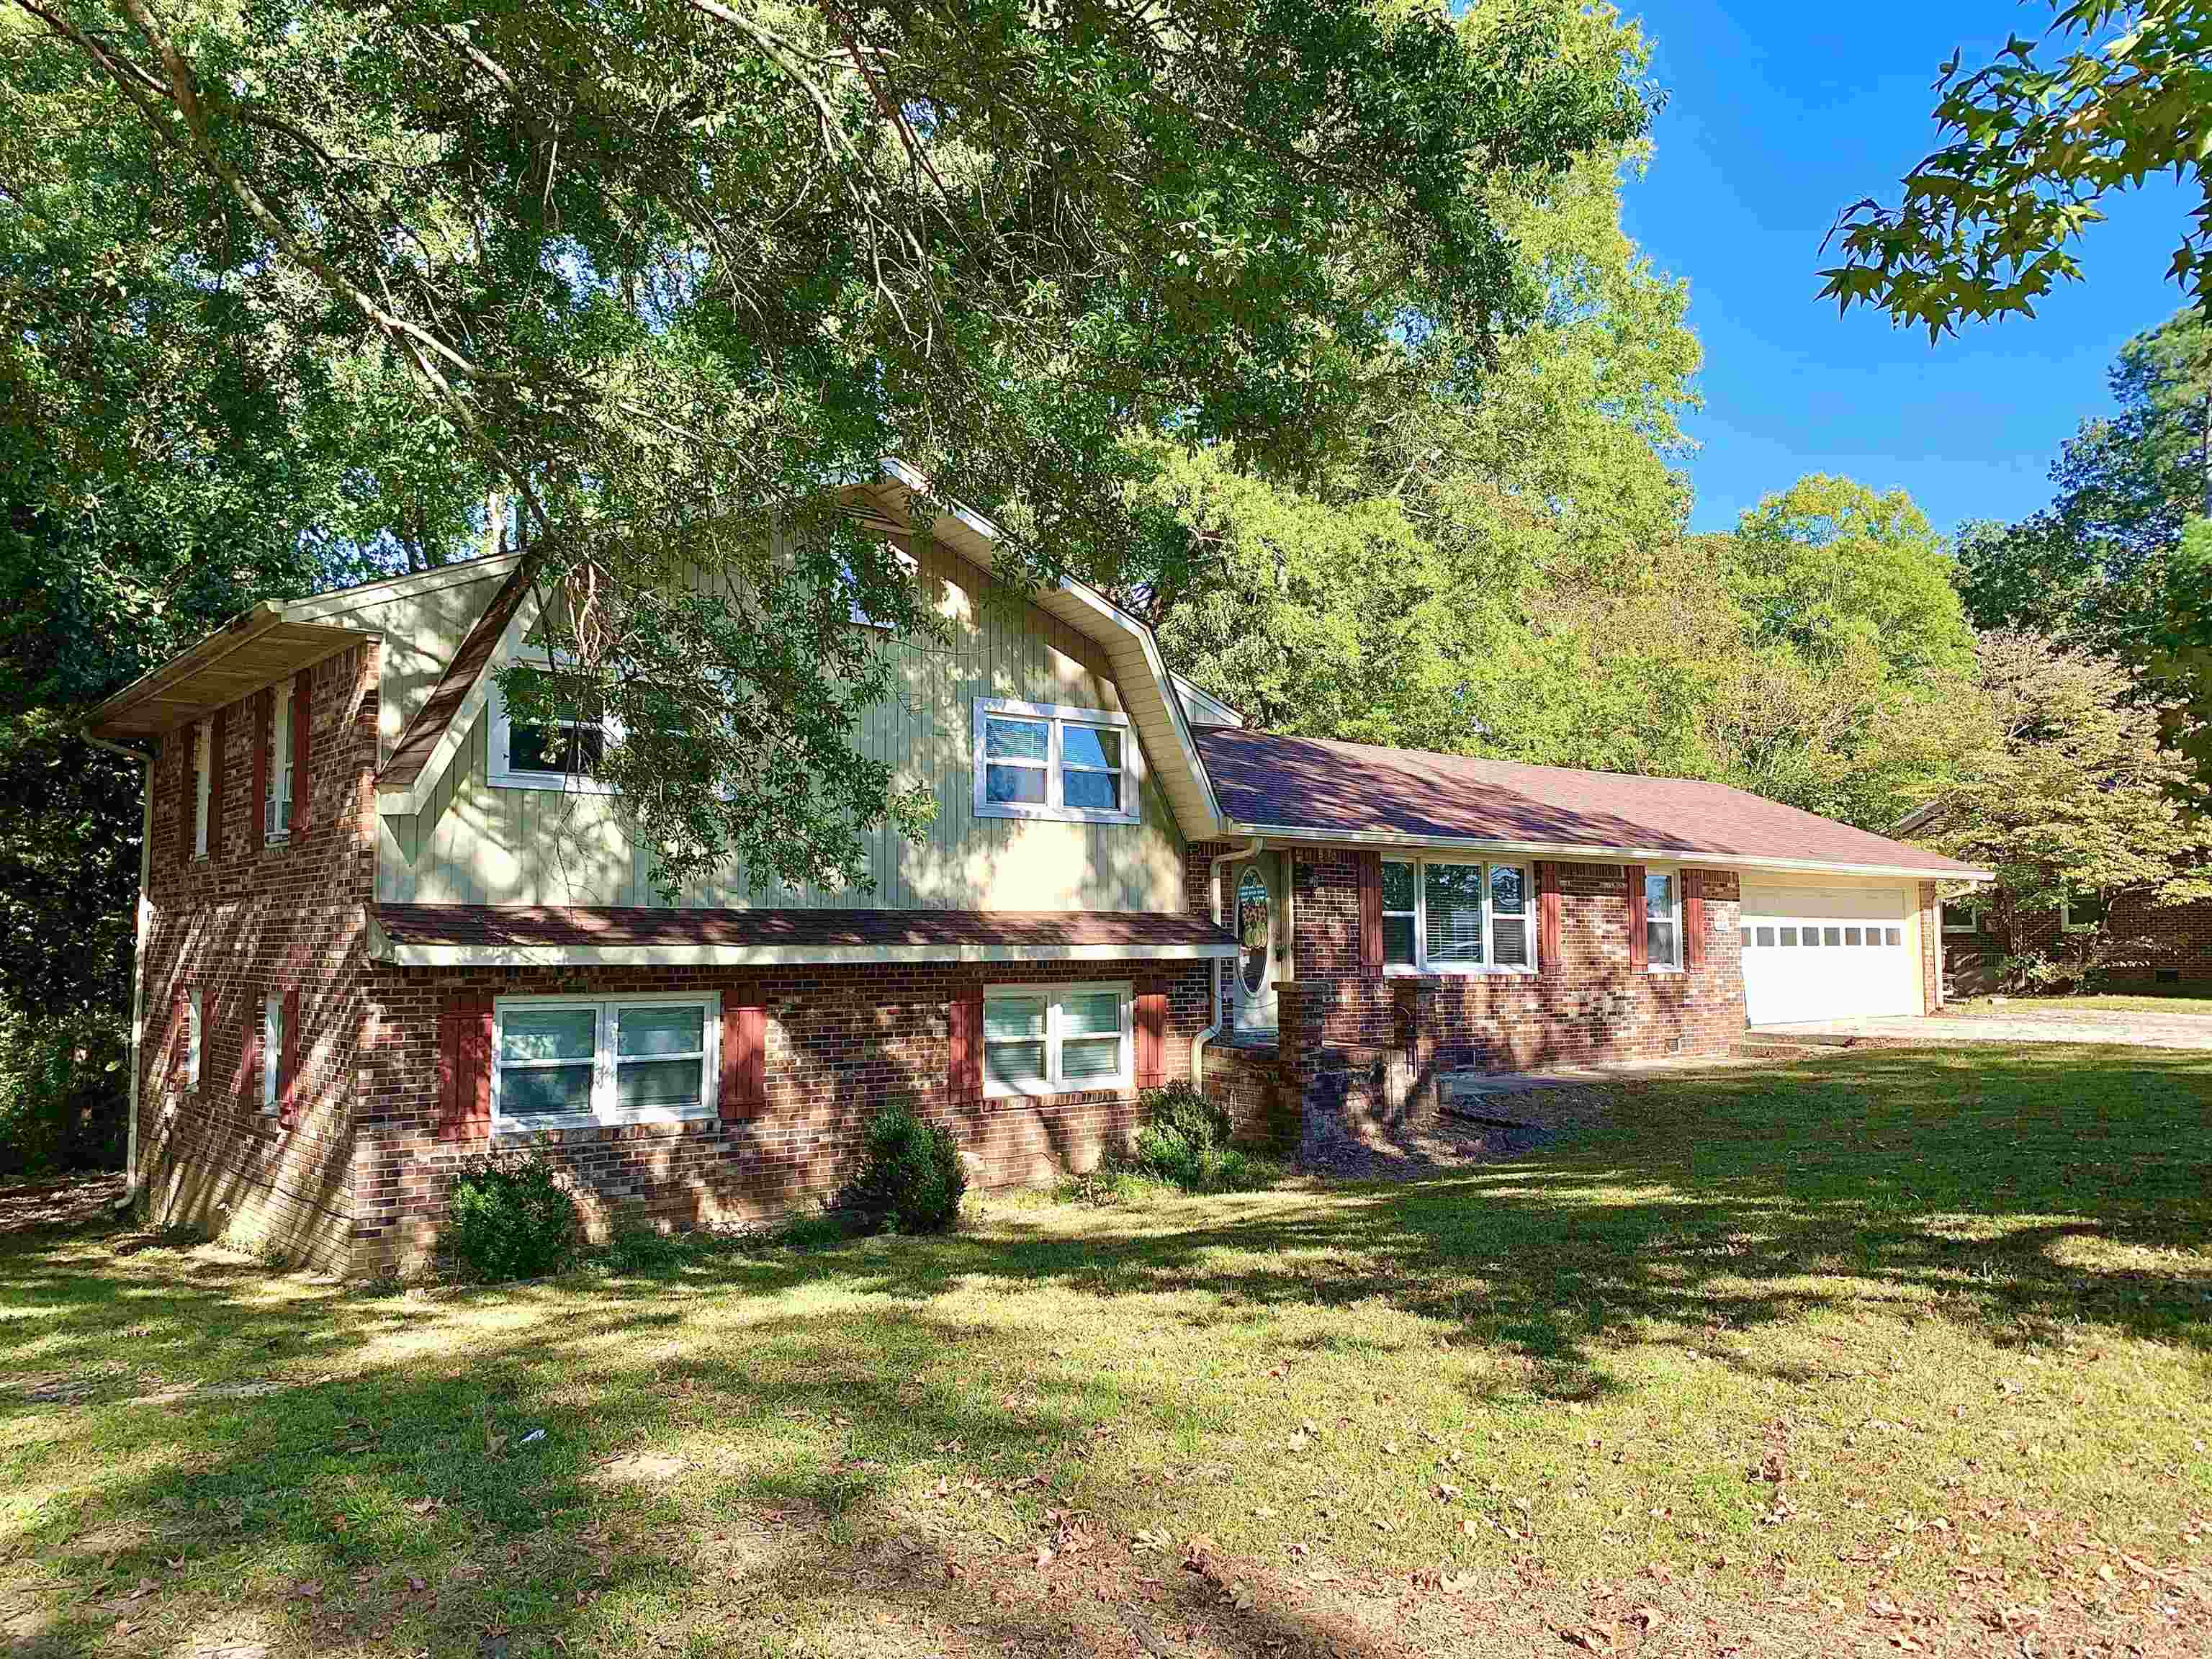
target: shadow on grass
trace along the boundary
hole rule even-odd
[[[60,1492],[27,1516],[18,1538],[61,1581],[82,1588],[216,1548],[252,1556],[237,1601],[319,1650],[389,1637],[436,1651],[483,1651],[505,1631],[579,1645],[676,1623],[711,1644],[740,1632],[762,1604],[836,1606],[843,1620],[915,1619],[975,1632],[977,1644],[1082,1650],[1096,1638],[1063,1595],[1010,1596],[966,1577],[972,1556],[887,1514],[889,1470],[951,1455],[993,1483],[1030,1482],[1030,1510],[1048,1514],[1056,1467],[1086,1456],[1086,1487],[1101,1510],[1137,1501],[1145,1476],[1088,1455],[1103,1424],[1171,1442],[1190,1413],[1172,1377],[1036,1365],[1035,1332],[951,1314],[955,1292],[1047,1286],[1079,1298],[1175,1297],[1165,1316],[1191,1339],[1257,1310],[1376,1304],[1435,1324],[1451,1343],[1518,1356],[1517,1388],[1551,1401],[1601,1395],[1622,1345],[1685,1342],[1798,1320],[1827,1304],[1903,1295],[1999,1344],[2082,1327],[2207,1346],[2212,1205],[2212,1056],[2046,1048],[1994,1052],[1852,1051],[1782,1069],[1656,1077],[1625,1088],[1608,1126],[1545,1156],[1429,1182],[1110,1212],[1079,1234],[1017,1212],[954,1237],[722,1256],[609,1282],[471,1293],[434,1306],[307,1286],[285,1293],[256,1265],[179,1255],[155,1277],[122,1275],[96,1228],[25,1233],[0,1241],[0,1305],[37,1335],[45,1372],[108,1377],[82,1395],[103,1459],[131,1472],[94,1492]],[[1203,1620],[1231,1650],[1395,1654],[1401,1644],[1278,1594],[1221,1597],[1200,1576],[1162,1569],[1152,1618]],[[703,1422],[726,1436],[705,1510],[688,1510],[619,1455]],[[507,1325],[329,1381],[307,1373],[414,1335],[443,1306],[496,1310]],[[140,1372],[216,1385],[282,1366],[291,1379],[280,1395],[130,1407]],[[129,1612],[87,1593],[20,1646],[27,1652],[81,1650]],[[52,1404],[10,1382],[0,1420],[27,1434]],[[737,1331],[686,1325],[698,1291],[735,1300]],[[1036,1384],[1018,1401],[981,1398],[969,1381],[1031,1368]],[[1723,1349],[1723,1362],[1779,1376],[1771,1361]],[[1327,1334],[1279,1339],[1285,1350],[1330,1343]],[[293,1597],[301,1582],[349,1590]]]

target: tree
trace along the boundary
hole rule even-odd
[[[2212,800],[2188,761],[2162,742],[2158,708],[2144,702],[2121,664],[2024,632],[2002,630],[1982,635],[1978,651],[1979,687],[1996,720],[1997,741],[1969,760],[1959,781],[1925,807],[1914,837],[1939,851],[1995,872],[1993,902],[2004,932],[2017,941],[2024,916],[2055,910],[2068,896],[2100,895],[2108,902],[2130,897],[2157,905],[2212,897],[2212,826],[2203,816]],[[2063,938],[2063,972],[2074,978],[2122,956],[2155,949],[2149,942],[2116,936],[2109,922]],[[2033,976],[2039,965],[2024,962],[2018,972]]]
[[[1962,680],[1972,672],[1973,638],[1951,580],[1951,559],[1925,518],[1904,491],[1877,493],[1849,479],[1812,474],[1741,515],[1732,548],[1730,586],[1765,639],[1787,644],[1810,661],[1833,659],[1863,647],[1875,655],[1888,678],[1915,690]]]
[[[2212,324],[2185,311],[2126,343],[2110,375],[2117,412],[2084,422],[2051,470],[2058,493],[2050,507],[2014,526],[1972,526],[1960,538],[1958,581],[1969,614],[1978,628],[2030,628],[2116,658],[2130,667],[2143,694],[2166,706],[2167,738],[2212,769],[2212,674],[2207,673],[2212,623],[2204,611],[2204,573],[2181,554],[2184,527],[2200,508],[2212,455]]]
[[[2072,247],[2087,227],[2103,217],[2099,203],[2161,172],[2196,183],[2205,198],[2174,253],[2169,273],[2210,317],[2212,313],[2212,0],[2051,0],[2054,24],[2040,42],[2014,36],[1996,60],[1965,76],[1956,53],[1939,70],[1935,120],[1946,142],[1906,174],[1899,206],[1887,209],[1869,198],[1845,210],[1837,223],[1844,263],[1824,270],[1821,296],[1880,307],[1900,325],[1925,325],[1932,341],[1964,321],[2034,313],[2035,301],[2081,273]]]
[[[1650,99],[1626,61],[1574,49],[1581,11],[1565,0],[1516,0],[1458,28],[1436,12],[1342,0],[1176,0],[1143,10],[1090,2],[1039,10],[974,0],[872,11],[758,0],[625,0],[592,8],[355,9],[284,0],[246,9],[125,0],[15,0],[18,75],[64,89],[122,152],[137,143],[143,188],[204,219],[222,282],[261,276],[253,337],[316,341],[331,359],[407,370],[421,410],[406,420],[406,471],[460,471],[513,500],[558,665],[509,691],[569,710],[605,708],[634,736],[603,763],[667,891],[736,857],[753,880],[858,884],[866,835],[885,817],[918,834],[927,802],[850,742],[859,716],[890,690],[890,658],[848,620],[855,605],[901,635],[927,637],[932,611],[891,556],[823,498],[828,488],[896,453],[1005,531],[1005,567],[1018,578],[1110,562],[1130,428],[1235,444],[1250,465],[1291,476],[1340,443],[1377,383],[1411,369],[1401,319],[1430,318],[1480,348],[1530,319],[1536,300],[1491,202],[1501,179],[1542,177],[1644,130]]]

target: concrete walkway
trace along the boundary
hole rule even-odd
[[[2138,1012],[2056,1012],[2010,1013],[1983,1012],[1963,1015],[1872,1017],[1752,1027],[1751,1036],[1844,1047],[1860,1040],[1872,1044],[1946,1046],[1978,1042],[2112,1044],[2182,1049],[2212,1049],[2212,1019],[2203,1016]]]

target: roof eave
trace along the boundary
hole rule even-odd
[[[1250,823],[1228,818],[1222,827],[1226,836],[1350,848],[1393,847],[1500,853],[1592,862],[1686,863],[1703,867],[1767,870],[1785,873],[1825,873],[1985,883],[1995,879],[1990,872],[1963,867],[1939,867],[1761,856],[1689,848],[1546,842]]]
[[[290,605],[262,600],[94,706],[79,723],[86,736],[106,742],[159,736],[376,635],[372,632],[296,619]]]

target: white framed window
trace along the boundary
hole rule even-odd
[[[261,1109],[265,1115],[276,1115],[280,1109],[279,1080],[283,1049],[283,1001],[281,996],[270,995],[264,998],[261,1064]]]
[[[195,988],[187,994],[185,1039],[185,1087],[189,1091],[195,1091],[199,1087],[202,1075],[204,1030],[202,992]]]
[[[979,698],[975,704],[973,811],[977,817],[1136,823],[1142,775],[1142,755],[1127,715],[1117,711]]]
[[[1128,982],[989,986],[984,995],[983,1068],[986,1094],[993,1097],[1028,1096],[1131,1087],[1133,1078],[1133,995]]]
[[[210,723],[203,721],[197,726],[194,738],[196,781],[194,855],[201,859],[208,856],[212,762]]]
[[[1646,963],[1649,969],[1659,971],[1679,970],[1681,967],[1680,874],[1677,870],[1646,867],[1644,879]],[[1796,945],[1796,929],[1784,928],[1782,944]]]
[[[264,840],[272,841],[288,839],[291,819],[294,782],[294,750],[291,732],[293,681],[288,678],[273,688],[273,714],[270,726],[271,750],[268,770],[268,794],[264,805]]]
[[[1533,874],[1527,865],[1438,858],[1381,860],[1383,963],[1386,972],[1413,973],[1534,972],[1537,967]]]
[[[2102,894],[2094,891],[2069,893],[2062,898],[2060,915],[2062,932],[2090,931],[2105,926],[2108,915],[2108,901]]]
[[[609,747],[619,740],[619,723],[611,718],[562,720],[543,723],[518,723],[511,719],[504,690],[495,681],[489,701],[488,782],[498,787],[561,790],[586,794],[611,794],[615,787],[595,775]]]
[[[1942,931],[1945,935],[1981,934],[1984,930],[1984,906],[1969,902],[1960,902],[1954,904],[1945,904],[1943,910]]]
[[[719,994],[676,993],[605,998],[555,995],[504,996],[495,1000],[492,1106],[496,1133],[610,1124],[678,1121],[714,1116],[716,1108],[720,1012]]]

